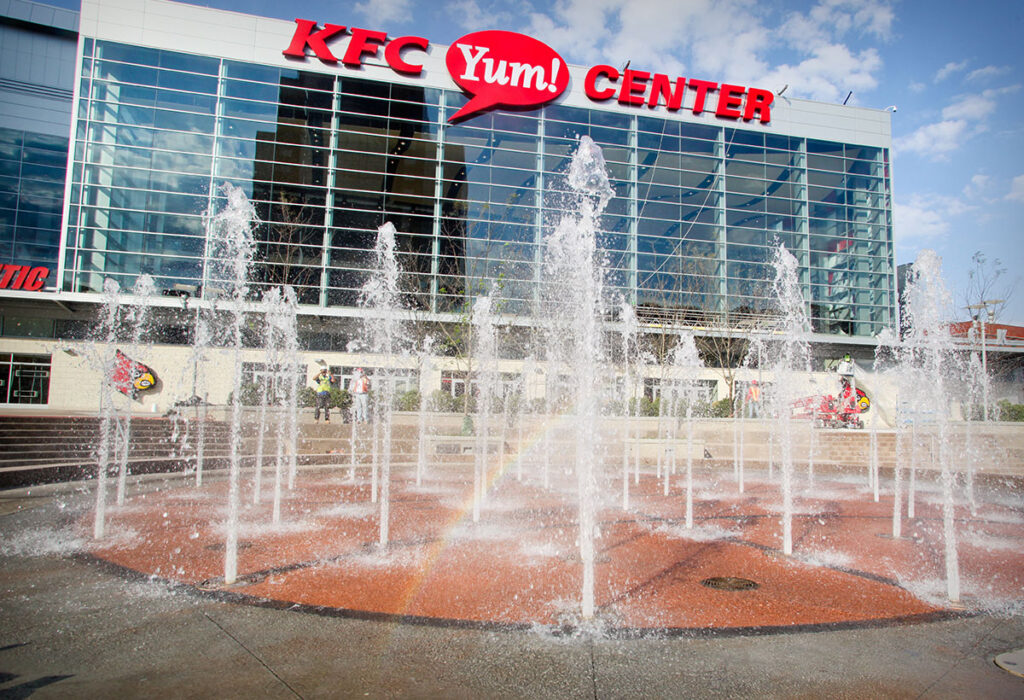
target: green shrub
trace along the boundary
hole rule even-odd
[[[334,387],[333,386],[330,391],[330,407],[335,408],[345,410],[352,404],[352,398],[348,391]]]
[[[261,397],[259,384],[254,383],[249,383],[241,385],[240,389],[240,394],[242,405],[247,406],[254,406],[259,405]]]
[[[637,415],[644,417],[651,417],[658,416],[660,405],[660,398],[653,400],[645,396],[639,397],[639,413],[636,414],[636,398],[630,398],[628,402],[629,415]]]
[[[329,407],[345,410],[351,405],[352,401],[350,394],[346,391],[332,386],[330,392]],[[298,393],[298,405],[301,407],[312,407],[316,406],[316,390],[311,387],[302,387]]]
[[[446,413],[454,413],[462,411],[462,402],[461,397],[458,398],[454,397],[448,392],[439,389],[432,392],[428,400],[428,407],[431,411]]]
[[[243,406],[255,406],[259,405],[260,399],[260,389],[258,384],[254,383],[244,383],[240,388],[241,402]],[[234,395],[232,391],[228,396],[227,402],[230,406],[234,400]]]
[[[641,398],[640,407],[640,415],[647,417],[655,417],[659,415],[660,411],[661,401],[660,397],[657,399],[651,399],[645,396]]]
[[[623,414],[623,408],[624,404],[622,400],[618,399],[607,400],[603,405],[601,413],[606,416],[619,416]]]
[[[394,409],[400,411],[418,411],[420,404],[420,393],[415,390],[410,390],[396,395],[394,399]]]
[[[522,411],[528,408],[520,392],[515,392],[506,396],[504,410],[509,415],[517,415]]]
[[[999,419],[1005,421],[1020,422],[1024,421],[1024,404],[1014,404],[1005,399],[1002,399],[997,402],[998,408],[998,413]]]
[[[711,403],[710,412],[711,417],[723,418],[732,416],[732,401],[727,397]]]

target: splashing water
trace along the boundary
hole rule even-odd
[[[548,237],[544,269],[547,310],[561,342],[552,342],[556,363],[573,368],[575,385],[573,389],[575,468],[578,483],[580,547],[583,570],[581,613],[585,620],[594,616],[594,554],[596,486],[594,468],[600,436],[597,428],[601,337],[600,332],[603,298],[602,272],[597,249],[597,221],[613,194],[600,149],[589,137],[583,136],[569,170],[568,181],[578,201],[577,215],[565,214]]]
[[[374,254],[375,258],[374,272],[362,290],[361,298],[364,305],[374,311],[374,317],[368,321],[372,351],[379,353],[390,362],[395,353],[400,350],[398,312],[400,308],[399,281],[400,270],[395,253],[396,241],[396,229],[389,221],[379,228]],[[375,434],[379,426],[383,448],[380,457],[380,521],[379,542],[382,546],[388,544],[389,528],[392,416],[394,386],[390,367],[385,367],[376,382],[378,390],[375,394],[374,419]]]
[[[915,261],[911,278],[905,293],[907,313],[903,346],[904,364],[917,368],[917,390],[914,400],[933,407],[934,414],[934,435],[938,445],[941,476],[944,548],[947,594],[950,601],[958,602],[960,598],[959,568],[954,515],[954,474],[952,466],[952,446],[950,442],[947,392],[949,384],[947,374],[951,369],[953,347],[946,319],[950,318],[951,296],[941,276],[941,259],[933,250],[922,250]]]
[[[475,353],[478,358],[478,402],[477,435],[474,468],[473,522],[479,521],[481,505],[485,499],[491,411],[495,388],[496,329],[492,312],[492,296],[477,297],[472,310],[472,323],[474,331]]]
[[[798,378],[806,375],[809,363],[809,345],[807,339],[809,325],[802,292],[798,276],[798,263],[796,258],[781,244],[776,250],[774,258],[775,275],[773,289],[780,317],[780,322],[783,339],[778,342],[772,365],[775,380],[772,395],[774,413],[777,417],[775,427],[781,452],[783,551],[787,556],[793,553],[792,523],[793,519],[792,481],[794,468],[791,410]]]
[[[217,214],[207,213],[207,240],[210,268],[207,273],[208,284],[214,285],[213,289],[224,295],[231,320],[229,342],[233,352],[233,384],[231,414],[228,507],[224,578],[226,584],[234,583],[237,576],[237,565],[242,404],[241,390],[242,368],[242,332],[245,316],[249,274],[255,245],[253,231],[257,221],[255,210],[240,188],[225,182],[220,189],[228,201]]]

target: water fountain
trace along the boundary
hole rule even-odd
[[[255,245],[253,232],[256,220],[255,210],[240,188],[225,183],[221,190],[227,202],[218,213],[208,212],[207,241],[209,264],[206,276],[208,290],[219,290],[230,320],[227,325],[229,334],[228,340],[232,353],[233,388],[232,393],[230,431],[228,512],[227,516],[224,573],[224,582],[229,585],[235,582],[237,574],[238,525],[240,496],[241,440],[243,403],[241,394],[242,382],[242,336],[249,289],[248,280]]]
[[[379,228],[374,251],[375,262],[374,273],[363,288],[362,299],[364,305],[376,313],[369,323],[370,348],[388,359],[400,350],[400,331],[398,321],[398,313],[400,308],[399,289],[399,269],[395,253],[396,231],[392,224],[387,223]],[[379,545],[387,545],[389,538],[393,418],[394,384],[390,366],[385,366],[377,376],[374,412],[374,454],[377,454],[378,441],[376,433],[379,425],[381,442],[380,461],[379,502],[380,506],[379,527]]]
[[[126,321],[131,331],[127,355],[134,358],[141,348],[143,334],[149,329],[151,309],[150,301],[155,294],[155,286],[151,276],[144,274],[137,279],[132,291],[136,303],[129,306]],[[121,434],[118,441],[119,450],[118,479],[116,501],[118,505],[124,505],[125,500],[131,430],[132,413],[128,409],[119,423]]]
[[[589,137],[583,136],[567,176],[569,186],[578,198],[578,215],[562,217],[548,239],[545,272],[548,311],[551,317],[559,320],[557,331],[563,342],[554,345],[561,355],[548,359],[572,367],[575,375],[573,438],[575,451],[574,466],[578,484],[579,514],[579,542],[583,571],[581,613],[585,620],[594,616],[594,550],[596,491],[595,463],[598,459],[599,365],[601,361],[602,340],[600,330],[604,299],[597,244],[597,222],[614,193],[609,183],[601,150]]]
[[[260,454],[255,472],[250,524],[238,522],[237,460],[202,486],[217,498],[204,499],[172,482],[143,508],[116,511],[120,526],[145,534],[144,546],[124,548],[97,539],[95,555],[165,578],[229,589],[242,600],[287,601],[301,609],[342,608],[349,614],[525,627],[645,630],[832,624],[838,621],[910,619],[943,613],[941,603],[912,595],[893,580],[910,586],[937,540],[922,521],[913,521],[914,539],[878,537],[879,509],[899,506],[902,469],[887,483],[876,452],[884,445],[881,426],[858,462],[829,463],[830,444],[870,437],[851,430],[822,430],[815,456],[815,480],[794,505],[797,482],[792,405],[808,382],[807,315],[793,256],[780,246],[776,258],[779,325],[763,342],[757,369],[772,379],[764,419],[743,418],[744,449],[736,462],[742,493],[719,481],[733,466],[726,460],[693,460],[711,445],[729,445],[731,420],[699,418],[694,414],[701,363],[692,337],[682,333],[659,369],[639,352],[640,325],[629,306],[620,309],[622,366],[614,367],[601,328],[613,305],[605,296],[597,243],[599,214],[611,195],[598,147],[584,138],[567,178],[576,207],[555,224],[546,241],[543,306],[550,335],[536,344],[545,351],[522,362],[516,432],[489,427],[492,401],[498,394],[496,318],[491,297],[478,297],[472,317],[478,403],[475,438],[445,427],[446,416],[392,412],[394,383],[388,369],[376,373],[373,463],[356,460],[356,429],[335,441],[349,459],[305,467],[285,502],[282,495],[282,465],[297,454],[285,421],[276,419],[276,482],[271,529],[253,528],[265,508],[259,501]],[[394,258],[394,227],[384,226],[379,233],[372,277],[364,289],[364,306],[372,311],[366,349],[383,358],[397,358],[407,345],[400,328],[400,271]],[[267,323],[267,365],[279,367],[284,386],[295,385],[284,347],[294,335],[295,297],[286,290],[266,295]],[[646,376],[662,376],[665,434],[644,435],[629,393]],[[914,316],[928,328],[904,344],[891,338],[892,354],[914,366],[926,365],[936,328],[922,311]],[[980,502],[975,527],[1009,539],[1020,507]],[[756,577],[762,585],[737,596],[705,587],[704,581]],[[548,417],[526,417],[527,398],[544,377]],[[603,417],[600,406],[618,376],[624,377],[621,411]],[[231,293],[219,302],[234,335],[243,298]],[[418,436],[415,461],[396,460],[394,446],[411,433]],[[212,545],[227,532],[223,580],[213,576]],[[686,450],[686,476],[673,482],[682,449]],[[945,491],[953,457],[939,457]],[[375,524],[367,498],[367,479],[380,516]],[[213,523],[227,501],[229,517],[225,529]],[[245,231],[244,206],[235,206],[237,229]],[[276,392],[266,404],[283,408],[287,400]],[[109,289],[112,310],[121,304],[116,288]],[[871,474],[869,493],[863,493],[863,468]],[[563,406],[553,400],[563,387],[569,396]],[[419,359],[421,369],[433,362],[426,351]],[[96,522],[103,520],[103,502],[97,499]],[[992,585],[1014,587],[1013,575]],[[781,464],[781,485],[774,478],[774,463]],[[235,291],[245,289],[244,277],[235,277]],[[972,550],[975,571],[984,557]],[[237,531],[249,532],[240,548]],[[759,440],[768,426],[768,447]],[[630,489],[630,458],[636,476]],[[661,453],[661,479],[654,478]]]
[[[796,391],[801,377],[807,374],[809,361],[809,350],[806,338],[809,327],[802,291],[797,276],[798,265],[795,257],[781,245],[776,250],[774,265],[776,273],[773,286],[781,321],[782,340],[775,343],[775,359],[770,364],[774,378],[774,389],[772,393],[772,410],[776,417],[775,430],[781,450],[782,528],[783,553],[790,556],[793,552],[793,485],[794,463],[791,407],[798,395]]]
[[[260,384],[261,397],[257,433],[257,447],[254,465],[253,502],[259,504],[261,497],[261,480],[263,469],[263,448],[267,426],[266,422],[268,405],[274,408],[274,441],[276,448],[274,479],[272,523],[280,523],[285,454],[289,455],[289,475],[295,474],[290,465],[296,464],[298,435],[297,416],[298,395],[296,378],[299,371],[297,331],[297,299],[293,289],[274,287],[265,294],[263,300],[266,310],[264,327],[265,363],[269,375]],[[294,477],[290,476],[289,488],[294,488]]]
[[[98,540],[105,536],[107,482],[114,437],[113,432],[115,418],[114,395],[115,390],[112,381],[103,381],[100,388],[99,405],[99,440],[97,452],[97,468],[96,501],[94,516],[93,537]],[[97,334],[103,344],[102,348],[96,351],[99,355],[98,365],[103,378],[113,377],[116,359],[114,346],[116,342],[119,311],[121,302],[119,285],[114,279],[107,279],[104,283],[104,299]]]
[[[695,342],[691,334],[682,335],[673,351],[673,366],[681,376],[676,381],[679,393],[685,402],[686,442],[686,472],[684,485],[685,497],[685,529],[692,529],[694,520],[693,509],[694,505],[693,452],[695,448],[693,437],[694,431],[694,407],[697,401],[697,390],[696,375],[704,365],[699,356]]]
[[[478,522],[480,518],[480,507],[486,499],[486,480],[490,449],[491,413],[495,392],[496,329],[491,309],[492,305],[492,296],[477,297],[472,313],[473,335],[477,360],[478,392],[478,419],[476,425],[477,435],[475,449],[474,474],[473,522]]]
[[[918,367],[918,385],[915,400],[920,405],[925,403],[924,397],[930,397],[934,413],[934,438],[937,444],[941,476],[943,536],[947,594],[950,602],[960,601],[960,582],[954,508],[954,473],[950,440],[947,390],[950,385],[947,375],[951,369],[952,345],[947,322],[951,298],[941,277],[941,259],[932,251],[923,251],[914,264],[913,275],[905,294],[907,299],[908,322],[903,344],[904,364]]]
[[[622,325],[621,351],[624,367],[621,399],[623,407],[624,423],[622,445],[622,465],[623,469],[622,482],[622,509],[629,510],[629,498],[630,446],[633,428],[638,425],[639,399],[635,391],[636,381],[633,370],[638,354],[637,346],[638,320],[633,306],[624,300],[620,304],[620,318]],[[638,453],[639,443],[639,435],[635,434],[636,440],[632,450]]]

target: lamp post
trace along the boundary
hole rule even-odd
[[[987,359],[986,336],[986,315],[991,321],[994,316],[994,310],[989,310],[989,306],[993,307],[1006,301],[998,298],[992,300],[982,300],[977,304],[969,305],[965,308],[972,311],[979,311],[974,320],[980,321],[981,341],[981,349],[983,376],[983,422],[987,422],[989,413]]]

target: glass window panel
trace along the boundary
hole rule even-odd
[[[525,170],[531,170],[535,167],[536,161],[536,154],[532,152],[524,153],[520,153],[509,151],[494,151],[491,159],[490,164],[497,168],[515,168]]]
[[[750,211],[765,211],[765,199],[761,196],[752,196],[748,194],[737,194],[729,193],[726,197],[726,206],[730,208],[744,209]]]
[[[158,149],[203,154],[209,154],[213,148],[213,135],[194,133],[166,132],[154,132],[153,139],[153,146]]]
[[[845,232],[847,223],[835,220],[819,219],[812,219],[809,219],[809,231],[813,234],[836,235]]]
[[[248,63],[232,61],[225,61],[225,75],[229,78],[234,78],[249,81],[255,81],[267,83],[277,83],[280,78],[280,69]]]
[[[845,153],[846,157],[868,161],[875,161],[879,160],[882,150],[876,147],[862,146],[847,144],[845,148]]]
[[[202,95],[212,96],[217,94],[218,83],[216,66],[217,62],[215,58],[212,62],[213,70],[211,75],[199,75],[168,70],[160,70],[157,75],[157,87],[188,93],[195,93]]]
[[[834,158],[822,155],[808,154],[807,159],[807,164],[808,168],[841,172],[845,170],[843,158]]]
[[[681,207],[681,219],[684,221],[705,224],[717,224],[718,211],[715,205],[710,205],[701,207],[689,206],[685,206]]]
[[[765,144],[767,148],[772,149],[799,150],[799,139],[793,138],[786,136],[771,134],[765,134]]]
[[[808,172],[808,184],[836,189],[843,188],[845,183],[845,177],[843,173],[835,173],[816,171],[812,170]]]
[[[733,175],[742,177],[763,179],[765,174],[765,167],[759,164],[728,160],[726,163],[726,174]]]
[[[765,153],[763,147],[731,143],[726,142],[726,154],[727,158],[754,162],[763,162],[765,158]]]
[[[766,220],[764,215],[757,212],[738,210],[726,210],[726,223],[730,228],[735,227],[765,228],[766,224]]]
[[[787,152],[769,151],[765,155],[765,162],[771,166],[796,166],[799,158],[799,154]],[[798,175],[794,175],[794,179],[798,178]]]
[[[680,208],[678,204],[674,204],[667,202],[649,201],[640,203],[640,216],[659,219],[676,220],[679,218]]]
[[[822,219],[835,219],[846,220],[846,209],[844,206],[827,203],[812,202],[810,206],[810,216]]]
[[[696,124],[682,123],[680,127],[682,136],[690,138],[708,140],[713,141],[717,140],[721,131],[720,127],[705,126]]]
[[[744,193],[763,196],[765,194],[766,184],[763,180],[738,177],[729,174],[726,179],[726,190],[729,192],[740,193]]]
[[[23,151],[23,160],[28,163],[44,166],[56,167],[64,170],[66,166],[67,156],[67,141],[65,141],[63,150],[53,150],[31,147],[26,145]]]
[[[213,133],[214,119],[213,115],[206,115],[172,111],[168,110],[156,109],[153,113],[153,124],[156,128],[190,132]]]
[[[788,218],[798,215],[800,204],[792,200],[773,197],[766,198],[766,209],[768,213],[782,215]],[[784,227],[788,229],[792,227],[792,224]]]
[[[388,121],[386,117],[372,111],[367,114],[355,114],[343,113],[339,114],[339,125],[343,132],[359,132],[373,134],[382,134],[388,131]],[[376,107],[386,109],[386,103],[375,104],[365,108],[371,110]],[[343,104],[342,110],[346,112],[351,110]]]
[[[824,141],[812,139],[808,139],[806,148],[809,154],[823,154],[842,158],[844,154],[844,148],[843,144],[829,141]]]
[[[802,190],[799,186],[795,186],[787,182],[779,181],[771,181],[767,183],[767,194],[773,196],[791,198],[795,198],[800,196]]]
[[[101,60],[94,64],[96,78],[124,83],[156,86],[158,71],[153,65],[135,65],[128,63],[121,63],[110,60]],[[133,47],[138,49],[138,54],[134,59],[133,63],[146,63],[146,56],[156,52],[152,50]]]

